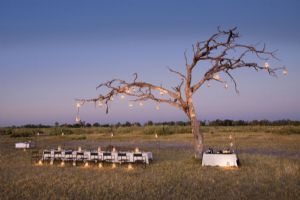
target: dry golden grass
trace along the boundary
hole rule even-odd
[[[252,132],[228,131],[224,129],[205,133],[206,146],[223,148],[228,146],[228,136],[232,134],[241,151],[239,155],[242,166],[238,169],[201,167],[201,163],[192,158],[192,136],[188,134],[180,134],[161,136],[158,141],[151,135],[146,135],[139,133],[116,134],[112,140],[112,144],[124,148],[131,148],[136,144],[142,149],[151,150],[154,155],[154,162],[145,169],[140,166],[134,166],[134,170],[128,170],[126,165],[120,166],[112,170],[110,165],[100,169],[94,166],[88,168],[67,166],[63,167],[46,165],[38,166],[30,163],[30,151],[15,150],[13,144],[17,141],[27,140],[24,138],[12,138],[8,136],[0,136],[0,199],[139,199],[300,199],[300,136],[275,134],[271,132],[259,131]],[[91,133],[86,135],[86,139],[74,139],[72,135],[60,136],[42,136],[34,139],[41,148],[53,148],[60,145],[75,149],[79,144],[85,148],[95,148],[99,145],[110,144],[110,139],[108,134]],[[271,154],[266,150],[271,150],[276,153]],[[257,150],[247,152],[249,150]]]

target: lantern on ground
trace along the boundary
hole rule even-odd
[[[128,170],[133,170],[133,168],[132,164],[128,164]]]

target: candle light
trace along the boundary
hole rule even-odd
[[[128,170],[132,170],[133,168],[132,164],[128,164]]]
[[[116,164],[114,162],[112,165],[112,169],[116,168]]]

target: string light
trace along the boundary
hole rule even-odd
[[[126,98],[125,97],[123,94],[119,97],[122,99]]]
[[[210,87],[210,83],[207,82],[206,86],[209,88]]]
[[[268,69],[269,69],[270,66],[268,62],[265,62],[264,65],[265,68]]]
[[[129,107],[133,107],[133,104],[131,103],[128,104]]]
[[[143,102],[139,102],[139,106],[143,106],[144,105]]]

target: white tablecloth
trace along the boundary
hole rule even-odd
[[[65,154],[66,151],[65,150],[61,150],[60,153],[55,155],[54,151],[55,152],[59,151],[57,150],[52,150],[54,149],[50,150],[50,154],[43,154],[43,159],[52,159],[52,160],[57,158],[58,159],[66,160],[67,158]],[[154,159],[153,158],[152,152],[138,152],[142,154],[142,158],[138,157],[135,158],[135,160],[141,159],[145,159],[146,164],[149,164],[149,161]],[[91,156],[91,151],[79,151],[85,154],[84,155],[82,159],[83,159],[87,161],[91,161],[91,160],[95,159],[95,156]],[[123,152],[121,153],[125,153],[127,158],[128,158],[128,162],[134,162],[134,152]],[[115,163],[119,163],[120,161],[118,157],[118,152],[111,152],[112,158],[112,162]],[[97,152],[99,161],[104,159],[103,153],[104,154],[105,152],[103,151],[102,151]],[[71,156],[69,154],[68,159],[71,157],[75,160],[76,160],[76,155],[78,151],[73,151]]]
[[[227,167],[232,166],[237,167],[237,155],[235,154],[210,154],[204,153],[203,156],[202,162],[202,166],[220,166]]]
[[[19,143],[15,143],[15,148],[24,148],[22,149],[26,148],[30,148],[31,147],[30,143],[26,142],[23,142]]]

